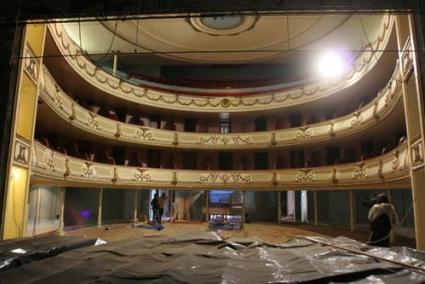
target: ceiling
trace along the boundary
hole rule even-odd
[[[65,29],[74,41],[90,54],[101,54],[115,52],[145,54],[138,57],[130,56],[126,64],[235,64],[258,63],[299,63],[309,60],[319,52],[337,48],[348,49],[354,53],[376,38],[384,14],[363,15],[349,14],[306,14],[304,15],[264,15],[260,16],[248,15],[242,16],[238,15],[219,17],[204,17],[197,15],[186,17],[134,20],[115,20],[99,22],[71,22],[65,24]]]

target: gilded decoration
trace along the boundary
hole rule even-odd
[[[87,119],[86,121],[86,125],[92,128],[99,130],[101,129],[100,126],[97,115],[95,113],[89,112],[88,113]]]
[[[384,163],[381,158],[379,161],[378,175],[381,180],[384,180],[385,178],[385,176],[383,172]]]
[[[82,169],[82,176],[87,177],[93,177],[95,176],[94,171],[92,167],[93,163],[86,161],[85,162]]]
[[[412,38],[408,37],[402,52],[401,59],[402,66],[403,72],[403,80],[406,81],[411,73],[413,69],[413,53],[412,48],[411,39]]]
[[[360,109],[359,111],[357,111],[353,113],[353,117],[350,124],[352,129],[353,128],[354,128],[358,126],[362,123],[362,118],[363,120]]]
[[[103,187],[132,188],[149,187],[193,189],[202,188],[216,188],[218,184],[231,188],[251,188],[260,189],[265,188],[274,189],[285,188],[289,189],[330,188],[365,188],[370,189],[383,184],[379,183],[385,180],[387,186],[394,185],[394,189],[401,186],[409,186],[409,164],[411,155],[408,150],[407,143],[403,143],[397,148],[399,159],[399,165],[396,171],[384,171],[384,169],[390,169],[394,162],[394,153],[387,153],[375,158],[356,163],[344,164],[333,166],[326,166],[317,168],[250,171],[229,171],[171,170],[152,168],[138,168],[126,166],[118,166],[87,161],[67,156],[51,150],[36,141],[34,149],[34,165],[32,169],[32,183],[36,184],[40,178],[43,184],[62,182],[63,186],[70,186],[83,182],[88,187]],[[53,159],[54,156],[54,171],[47,169],[46,160]],[[367,171],[368,168],[372,169],[368,175]]]
[[[331,124],[330,122],[329,128],[329,132],[328,132],[330,137],[333,138],[334,138],[336,134],[334,130],[334,122],[332,122]]]
[[[151,133],[151,129],[146,127],[139,127],[136,131],[136,137],[142,140],[146,140],[150,141],[154,140],[153,134]]]
[[[45,159],[46,169],[47,169],[53,172],[55,171],[55,167],[54,154],[56,152],[51,151],[51,153],[50,157],[49,157]]]
[[[313,132],[312,128],[308,127],[300,127],[297,132],[295,136],[295,139],[299,140],[303,140],[309,138],[311,138],[313,136]]]
[[[358,180],[363,179],[367,177],[367,170],[364,163],[357,163],[359,164],[355,164],[355,168],[353,174],[353,179],[357,179]]]
[[[116,123],[116,130],[114,135],[116,139],[117,138],[118,139],[121,135],[121,128],[119,123]]]
[[[18,165],[25,168],[28,168],[29,164],[29,162],[30,144],[25,140],[24,139],[17,136],[15,140],[14,151],[13,160],[14,164]]]
[[[331,183],[336,185],[338,182],[337,176],[337,172],[336,168],[334,168],[332,169],[331,178]]]
[[[33,81],[36,82],[38,81],[39,70],[39,66],[38,62],[30,48],[28,44],[25,49],[24,62],[24,69]]]
[[[393,152],[394,159],[392,163],[392,168],[394,171],[398,169],[400,165],[399,157],[400,151],[398,149]]]
[[[66,157],[65,162],[65,167],[64,178],[66,179],[71,173],[69,163],[69,159],[70,158]]]
[[[139,168],[137,168],[133,175],[133,176],[136,181],[143,182],[148,182],[152,180],[151,176],[147,173],[147,169]]]
[[[315,175],[312,169],[300,169],[296,176],[296,181],[299,183],[306,183],[315,181]]]
[[[231,143],[232,144],[248,144],[252,143],[251,139],[252,138],[248,136],[244,137],[240,135],[212,135],[208,137],[200,137],[199,140],[199,144],[222,144],[226,145]]]
[[[179,110],[188,110],[193,111],[194,107],[201,111],[208,111],[213,112],[226,110],[227,111],[246,111],[281,108],[296,103],[300,103],[312,96],[319,98],[333,94],[336,90],[340,90],[346,86],[351,85],[362,78],[365,74],[369,72],[378,61],[383,53],[376,54],[372,52],[366,52],[359,57],[345,77],[337,83],[328,81],[314,83],[309,86],[304,87],[287,91],[278,91],[261,95],[244,96],[210,97],[205,97],[175,94],[171,92],[166,92],[148,89],[144,87],[137,86],[119,79],[94,66],[88,59],[80,55],[84,52],[73,42],[66,33],[62,25],[58,23],[48,25],[54,39],[62,54],[67,54],[65,58],[72,67],[81,75],[89,78],[92,83],[103,90],[121,98],[128,99],[144,105],[157,106]],[[383,19],[378,35],[373,42],[372,50],[384,49],[389,40],[394,23],[393,17],[389,16]],[[194,88],[194,92],[202,92],[203,89],[198,89]]]
[[[411,155],[412,167],[414,170],[416,169],[424,166],[424,162],[423,145],[423,140],[421,139],[419,139],[411,145]]]
[[[203,184],[206,183],[221,183],[225,184],[230,183],[251,183],[252,181],[252,176],[248,174],[235,173],[223,174],[215,173],[213,172],[206,175],[201,175],[199,178],[198,182]]]

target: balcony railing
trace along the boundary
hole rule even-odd
[[[244,188],[273,190],[290,189],[305,189],[312,190],[325,189],[364,188],[368,189],[379,188],[406,187],[410,186],[409,173],[409,159],[407,143],[403,143],[397,148],[381,156],[359,162],[332,166],[278,170],[236,171],[171,170],[173,169],[142,168],[104,164],[87,161],[75,158],[53,151],[37,142],[33,154],[32,183],[68,186],[126,188],[156,188],[179,189],[191,189]]]
[[[74,71],[90,84],[106,93],[121,99],[129,100],[135,103],[147,106],[181,111],[216,112],[234,112],[255,111],[281,108],[300,104],[310,101],[323,98],[341,91],[357,82],[373,69],[380,60],[384,52],[375,52],[375,50],[385,50],[394,26],[393,16],[384,16],[377,38],[373,42],[372,46],[357,58],[343,79],[335,80],[324,80],[288,90],[268,92],[260,95],[242,96],[211,96],[207,97],[202,96],[178,94],[178,90],[169,92],[161,90],[161,86],[157,87],[150,87],[147,81],[145,86],[139,86],[123,81],[100,69],[84,56],[80,47],[71,40],[61,24],[55,23],[49,25],[49,29],[57,46],[64,58]],[[205,89],[193,89],[192,91],[206,93]]]
[[[359,133],[377,124],[389,115],[400,100],[402,94],[400,81],[402,77],[400,70],[397,66],[392,77],[388,83],[372,101],[353,113],[329,121],[293,128],[262,132],[220,134],[179,132],[152,128],[125,123],[110,119],[89,111],[76,103],[62,91],[44,66],[42,74],[40,97],[49,107],[67,123],[85,132],[116,141],[141,145],[182,148],[187,149],[247,149],[284,147],[337,139]]]

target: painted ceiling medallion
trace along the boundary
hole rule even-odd
[[[215,36],[226,36],[237,35],[250,30],[254,27],[258,19],[256,16],[229,15],[225,16],[207,16],[197,15],[189,18],[188,21],[193,28],[197,31],[210,35]]]

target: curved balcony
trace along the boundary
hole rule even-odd
[[[359,55],[344,78],[339,80],[325,80],[317,82],[298,88],[280,91],[274,91],[266,94],[245,96],[221,96],[217,97],[209,96],[184,95],[173,92],[163,91],[147,86],[138,86],[121,80],[100,69],[84,56],[82,50],[69,38],[61,24],[50,24],[49,28],[56,45],[66,61],[76,73],[93,86],[102,92],[109,94],[117,98],[122,99],[146,106],[180,111],[201,112],[238,112],[255,111],[275,109],[292,106],[323,98],[342,91],[356,83],[372,70],[383,57],[384,52],[374,52],[374,50],[384,50],[388,43],[393,30],[394,22],[392,16],[384,16],[379,35],[374,41],[374,45],[369,47],[367,51]],[[193,89],[195,93],[204,92],[204,89]]]
[[[32,183],[48,184],[66,186],[125,188],[151,188],[190,189],[245,188],[274,190],[291,189],[306,189],[311,190],[326,189],[363,188],[367,189],[380,188],[395,188],[410,185],[409,174],[409,159],[407,143],[402,143],[399,147],[388,153],[381,156],[356,163],[344,164],[333,166],[279,170],[245,171],[220,171],[178,170],[130,167],[95,163],[67,156],[51,150],[37,142],[33,153],[32,178]]]
[[[279,148],[308,143],[314,143],[336,139],[362,132],[374,126],[387,117],[401,101],[401,72],[397,67],[391,79],[375,99],[355,112],[332,120],[301,127],[262,132],[219,134],[179,132],[152,128],[119,122],[96,114],[80,106],[65,94],[58,86],[45,67],[42,74],[40,98],[62,119],[55,122],[56,131],[60,131],[71,125],[85,134],[100,138],[106,138],[113,142],[118,142],[149,146],[172,147],[186,149],[250,149],[279,147]],[[51,123],[51,116],[46,112],[42,112],[38,114],[47,123]]]

